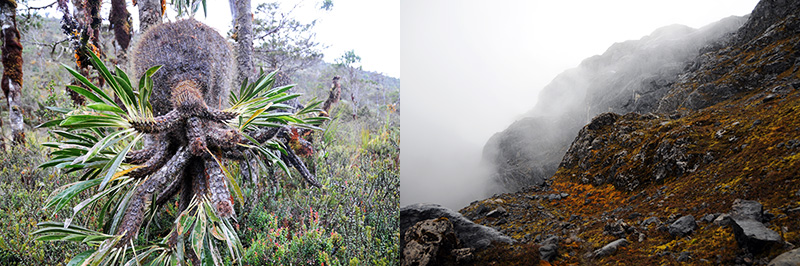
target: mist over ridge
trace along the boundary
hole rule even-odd
[[[447,209],[433,204],[415,204],[400,208],[402,261],[407,265],[429,261],[444,265],[592,265],[618,264],[643,265],[713,264],[718,265],[800,265],[800,236],[798,199],[800,195],[800,97],[800,0],[761,0],[748,16],[727,18],[699,29],[678,25],[665,26],[638,40],[615,43],[602,54],[586,58],[578,66],[558,75],[541,93],[535,107],[503,131],[495,134],[483,149],[483,159],[496,165],[492,180],[508,192],[477,199],[454,215]],[[512,243],[496,236],[513,238]]]
[[[536,105],[521,119],[516,121],[505,130],[492,136],[483,148],[483,160],[493,166],[495,171],[490,178],[508,192],[527,186],[544,184],[557,170],[562,158],[581,127],[598,114],[606,112],[626,113],[631,112],[646,113],[655,111],[663,98],[690,62],[699,55],[701,49],[736,31],[747,21],[747,17],[732,16],[698,29],[676,24],[659,28],[638,40],[630,40],[613,44],[601,55],[596,55],[582,61],[580,65],[560,74],[541,90]]]
[[[504,191],[490,176],[495,170],[491,162],[484,159],[483,150],[491,136],[519,120],[536,105],[540,91],[560,72],[578,66],[582,60],[604,52],[616,41],[638,39],[665,25],[677,23],[699,27],[732,14],[747,14],[755,4],[754,0],[735,1],[721,7],[717,2],[693,1],[649,2],[615,1],[605,3],[589,2],[578,3],[582,8],[575,8],[575,3],[539,1],[515,1],[487,4],[477,1],[410,1],[402,1],[401,51],[403,59],[402,70],[404,78],[402,97],[404,101],[402,139],[401,206],[422,202],[442,204],[450,208],[458,209],[473,201]],[[553,132],[558,137],[575,134],[577,130],[563,133]]]

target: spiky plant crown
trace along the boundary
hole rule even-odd
[[[295,112],[287,112],[288,105],[280,103],[299,96],[285,93],[291,86],[273,88],[275,73],[262,74],[255,82],[244,82],[239,91],[229,93],[229,108],[221,110],[209,107],[198,81],[185,78],[170,89],[171,110],[156,116],[149,101],[154,87],[153,75],[159,71],[160,66],[148,68],[141,77],[136,90],[124,71],[118,68],[112,73],[95,54],[90,53],[93,64],[110,87],[111,95],[93,84],[73,69],[65,67],[85,87],[69,86],[73,91],[86,97],[90,103],[73,109],[51,108],[64,114],[64,118],[51,121],[39,126],[55,128],[50,131],[59,141],[44,144],[53,148],[52,159],[40,167],[60,169],[66,173],[83,172],[81,179],[54,192],[44,207],[55,214],[87,192],[89,196],[72,206],[73,214],[64,221],[47,221],[39,224],[40,229],[34,233],[41,240],[63,240],[87,243],[91,250],[75,256],[71,263],[86,265],[144,264],[163,265],[186,261],[195,266],[206,260],[218,265],[227,254],[235,262],[241,262],[242,246],[234,227],[234,199],[244,203],[238,181],[228,169],[226,162],[256,159],[265,162],[264,166],[277,165],[288,173],[288,165],[295,167],[312,186],[322,187],[292,151],[292,127],[313,129],[325,119],[317,117],[301,118],[318,111],[319,101]],[[140,228],[164,205],[174,199],[178,195],[179,212],[168,235],[136,240]],[[77,221],[78,214],[88,210],[97,222]],[[121,104],[112,100],[114,95]]]

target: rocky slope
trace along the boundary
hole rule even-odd
[[[460,211],[466,217],[480,224],[492,227],[517,240],[516,244],[507,246],[499,245],[496,249],[507,250],[514,246],[539,245],[540,257],[556,264],[596,264],[621,263],[631,265],[697,264],[726,265],[797,265],[800,240],[800,143],[800,1],[764,1],[759,3],[747,23],[724,41],[708,47],[682,71],[659,99],[655,113],[641,114],[604,113],[595,117],[578,132],[555,173],[544,187],[534,186],[474,203]],[[504,215],[490,217],[485,210],[504,209]],[[485,261],[493,256],[478,257]]]
[[[529,186],[517,191],[474,202],[459,213],[478,224],[493,228],[513,239],[512,243],[496,242],[488,248],[471,250],[469,256],[459,253],[448,253],[462,265],[534,265],[602,265],[613,264],[636,265],[800,265],[800,154],[800,0],[762,0],[742,27],[713,46],[707,46],[678,73],[671,84],[660,89],[662,94],[652,106],[656,112],[643,114],[633,113],[622,114],[607,112],[596,116],[578,131],[555,172],[542,186]]]
[[[593,117],[601,112],[634,112],[645,113],[655,110],[659,105],[659,101],[679,78],[679,74],[698,54],[701,48],[708,46],[723,37],[729,35],[742,25],[746,19],[741,17],[730,17],[699,29],[694,29],[680,25],[666,26],[639,40],[633,40],[614,44],[603,54],[586,59],[576,68],[566,71],[558,76],[542,90],[535,107],[528,113],[528,117],[515,122],[507,129],[492,136],[484,147],[483,158],[496,166],[497,171],[493,178],[510,191],[529,185],[540,185],[555,172],[563,156],[579,129]]]

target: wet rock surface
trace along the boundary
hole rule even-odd
[[[452,260],[450,252],[459,246],[459,242],[453,230],[452,223],[446,218],[438,218],[419,222],[407,229],[404,235],[404,247],[402,253],[402,265],[407,266],[417,265],[421,266],[426,265],[438,265],[445,261]]]
[[[511,243],[513,240],[494,229],[481,225],[476,224],[466,218],[459,213],[436,204],[415,204],[401,208],[400,213],[400,223],[401,239],[405,239],[404,235],[409,227],[423,220],[436,219],[443,217],[447,218],[452,224],[453,230],[458,238],[462,246],[477,249],[483,249],[489,246],[493,242],[498,242]]]

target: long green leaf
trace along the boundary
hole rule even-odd
[[[138,141],[144,134],[138,134],[125,148],[112,159],[112,164],[106,169],[107,173],[104,177],[100,185],[99,189],[103,189],[107,184],[111,178],[116,173],[119,166],[124,159],[126,155],[133,145],[135,145]]]
[[[115,186],[97,193],[91,197],[81,202],[73,207],[73,213],[72,218],[74,219],[80,211],[90,204],[96,202],[110,193],[117,191],[122,187],[126,185],[132,181],[132,179],[126,179],[121,182]]]
[[[104,103],[95,103],[87,105],[86,106],[86,107],[94,110],[101,111],[108,111],[120,114],[126,114],[123,110],[116,106],[112,106]]]
[[[132,196],[136,190],[131,188],[117,207],[116,211],[114,213],[113,219],[109,222],[111,223],[108,227],[110,232],[116,232],[118,228],[119,224],[124,216],[126,210]],[[134,184],[134,187],[139,186],[145,180],[141,180],[138,184]]]
[[[64,207],[70,201],[81,192],[91,187],[98,185],[103,180],[95,179],[90,180],[82,181],[71,184],[68,187],[48,200],[44,207],[45,209],[55,207],[53,211],[53,215],[54,214]]]
[[[95,85],[93,84],[85,77],[78,72],[66,65],[62,64],[62,66],[80,82],[91,89],[96,94],[106,100],[106,103],[113,103],[113,101],[108,95]]]
[[[104,103],[104,101],[90,91],[78,86],[71,85],[67,85],[67,89],[68,88],[79,94],[84,96],[89,99],[97,103]]]
[[[109,135],[104,138],[96,143],[87,153],[83,159],[83,163],[91,159],[95,156],[100,152],[122,140],[130,137],[137,134],[134,129],[130,128],[125,130],[119,131]]]
[[[87,250],[75,256],[68,262],[67,266],[76,266],[83,265],[87,258],[88,258],[97,250]]]

